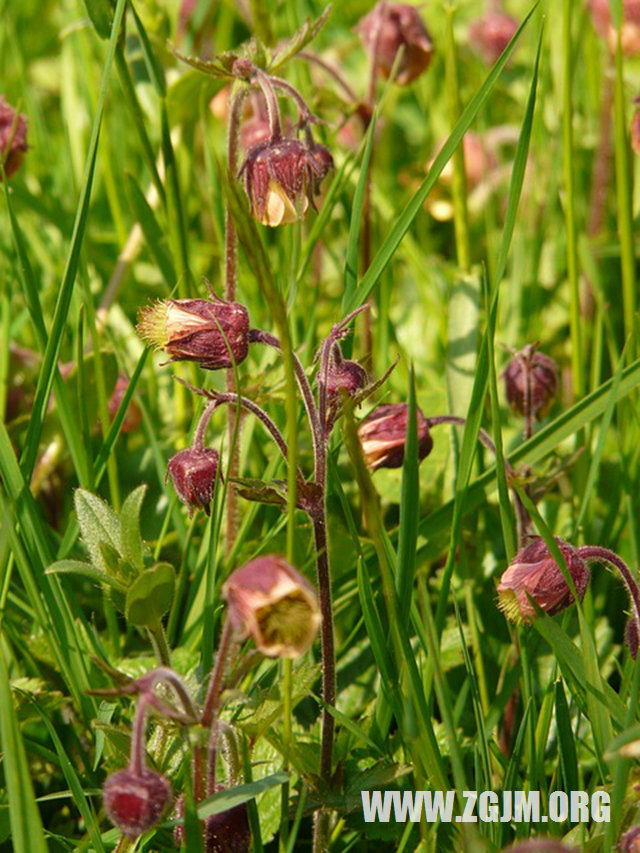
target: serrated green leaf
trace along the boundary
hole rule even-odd
[[[159,563],[143,572],[134,582],[129,589],[126,598],[125,613],[128,623],[138,626],[154,627],[166,612],[170,609],[173,598],[175,586],[175,572],[173,566],[167,563]]]
[[[120,513],[120,522],[122,546],[122,554],[134,568],[144,570],[144,545],[141,534],[140,525],[140,514],[147,488],[144,483],[128,495],[123,504]]]
[[[313,21],[307,19],[296,33],[289,39],[277,47],[274,53],[274,58],[269,68],[270,73],[273,73],[285,65],[286,63],[315,39],[324,26],[332,10],[331,4],[329,5],[318,18]]]
[[[104,550],[101,546],[104,543],[112,548],[119,556],[122,552],[120,524],[117,514],[107,503],[95,495],[83,489],[77,489],[74,495],[74,502],[82,537],[95,567],[108,574],[110,569]]]

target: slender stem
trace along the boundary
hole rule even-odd
[[[225,213],[225,299],[233,302],[236,296],[237,276],[237,235],[228,202]],[[234,92],[231,99],[228,138],[228,166],[230,174],[235,178],[238,171],[239,126],[245,99],[248,89],[243,86]],[[236,412],[232,407],[228,409],[227,423],[228,441],[230,450],[229,469],[229,476],[234,478],[238,474],[240,463],[240,446],[239,433],[241,422],[236,424]],[[235,538],[237,517],[237,494],[231,487],[227,495],[226,518],[226,554],[231,552]],[[226,389],[230,392],[237,391],[234,369],[230,368],[226,372]]]
[[[137,706],[132,729],[130,756],[130,769],[136,774],[141,776],[144,771],[146,766],[145,753],[145,741],[147,710],[151,700],[149,694],[142,694],[140,698]]]
[[[205,410],[199,422],[194,439],[193,446],[197,449],[204,449],[204,435],[209,421],[214,411],[221,405],[240,406],[255,415],[263,424],[272,436],[284,458],[288,460],[288,450],[286,442],[277,426],[262,408],[247,398],[234,393],[215,393],[215,397],[211,401]],[[302,473],[298,470],[298,474],[302,478]]]
[[[304,59],[316,65],[321,68],[327,73],[332,76],[350,100],[354,103],[359,103],[359,98],[342,73],[333,65],[321,57],[309,51],[304,50],[297,53],[298,58]]]
[[[272,142],[276,142],[282,138],[282,129],[280,112],[278,102],[270,76],[261,69],[255,68],[254,72],[254,77],[261,89],[265,98],[270,130],[270,138]]]
[[[160,620],[158,619],[155,625],[148,629],[150,638],[154,647],[154,650],[162,667],[171,667],[171,654],[164,629]]]
[[[565,211],[568,277],[570,288],[570,319],[572,350],[572,375],[574,398],[579,399],[584,392],[584,381],[583,336],[580,321],[580,301],[577,256],[577,244],[574,199],[576,194],[573,168],[574,160],[572,87],[573,83],[573,49],[571,27],[572,22],[573,0],[564,0],[563,9],[563,42],[564,64],[563,99],[563,153],[565,184]]]
[[[208,748],[207,769],[207,796],[211,796],[216,793],[216,769],[218,749],[219,733],[219,722],[215,720],[211,728]]]
[[[310,383],[298,356],[292,351],[296,380],[301,393],[311,430],[314,450],[314,458],[317,458],[318,443],[320,439],[320,422]],[[273,334],[257,329],[251,329],[249,335],[250,342],[260,343],[281,351],[281,346],[279,341]]]
[[[284,79],[270,75],[269,80],[273,86],[280,89],[288,94],[294,101],[298,107],[299,113],[299,126],[304,127],[311,122],[318,121],[313,115],[302,95],[298,90]]]
[[[222,682],[225,670],[233,636],[233,627],[231,621],[227,615],[218,648],[214,670],[210,681],[205,703],[200,722],[205,727],[211,726],[217,710],[221,692]]]
[[[601,561],[614,567],[618,572],[629,594],[633,609],[633,614],[640,633],[640,589],[636,580],[626,563],[617,555],[608,549],[598,546],[582,546],[577,549],[578,555],[584,560],[588,560]]]
[[[187,715],[193,718],[194,722],[198,717],[198,712],[195,705],[184,684],[180,678],[174,670],[166,666],[161,666],[153,670],[141,679],[138,679],[138,683],[146,690],[151,691],[157,682],[162,681],[168,683],[172,687],[180,701]]]

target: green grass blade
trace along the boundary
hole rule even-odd
[[[471,124],[488,98],[536,7],[535,5],[525,18],[507,47],[490,72],[482,86],[470,101],[436,158],[427,176],[395,222],[391,232],[377,252],[353,296],[344,307],[343,316],[365,303],[380,277],[393,256],[413,221],[420,211],[425,200]]]
[[[0,735],[2,742],[4,780],[8,794],[12,849],[17,853],[47,853],[48,848],[45,838],[40,814],[36,803],[29,766],[12,699],[9,677],[3,651],[0,651]]]
[[[21,466],[27,480],[30,478],[35,462],[52,385],[79,265],[81,250],[87,222],[102,119],[112,65],[125,7],[127,0],[118,0],[114,15],[112,28],[92,130],[83,181],[78,202],[72,237],[54,314],[36,390],[30,423],[21,460]]]
[[[410,614],[416,561],[416,550],[418,530],[420,489],[419,476],[417,424],[417,412],[415,388],[415,375],[413,364],[410,369],[410,377],[408,393],[408,405],[409,409],[402,479],[402,488],[400,508],[400,522],[398,536],[398,550],[396,583],[401,617],[405,623]]]

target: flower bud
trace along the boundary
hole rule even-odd
[[[388,79],[401,49],[402,53],[399,59],[395,78],[395,82],[401,85],[410,84],[429,67],[433,50],[433,46],[429,35],[416,8],[407,4],[379,2],[370,13],[365,16],[356,27],[376,69],[384,79]]]
[[[518,21],[510,15],[495,9],[487,11],[484,16],[472,23],[469,32],[469,40],[472,46],[483,58],[487,64],[493,64],[501,55],[515,34],[518,28]]]
[[[621,30],[621,45],[623,53],[627,55],[632,55],[640,52],[640,0],[623,0],[623,18]],[[610,0],[591,0],[590,7],[594,26],[600,37],[606,40],[611,52],[615,53],[617,46],[617,29],[612,22],[610,7]]]
[[[368,377],[367,372],[358,362],[350,360],[343,359],[339,362],[332,361],[329,366],[327,377],[327,383],[326,387],[329,398],[339,399],[340,392],[345,391],[351,397],[367,385]]]
[[[283,224],[289,224],[303,218],[319,189],[319,185],[333,164],[331,156],[327,149],[315,142],[310,148],[298,139],[282,138],[275,141],[268,141],[251,148],[238,174],[244,179],[245,189],[251,204],[253,215],[262,224],[273,227]]]
[[[17,113],[0,94],[0,158],[4,165],[4,171],[7,178],[11,177],[20,167],[24,154],[28,150],[27,140],[27,121],[25,116]]]
[[[627,831],[619,840],[618,850],[622,853],[640,853],[640,826],[634,826]]]
[[[107,778],[103,791],[105,812],[112,823],[124,834],[134,838],[140,835],[155,825],[160,819],[171,800],[171,786],[166,778],[148,769],[143,769],[139,774],[129,768],[116,772]]]
[[[373,470],[380,468],[398,468],[403,465],[404,459],[409,408],[406,403],[389,404],[378,407],[358,428],[358,433],[367,466]],[[419,407],[417,410],[418,458],[420,463],[430,453],[433,443],[427,422]]]
[[[572,604],[574,600],[563,573],[549,551],[543,539],[537,536],[517,554],[502,576],[497,588],[498,596],[498,606],[508,618],[516,622],[529,622],[537,615],[528,595],[550,616],[562,611]],[[582,600],[590,578],[590,570],[575,548],[557,537],[556,542],[561,552],[580,599]]]
[[[246,308],[238,303],[214,298],[210,300],[202,299],[177,299],[159,300],[139,311],[138,334],[150,344],[170,355],[170,361],[197,361],[202,368],[212,370],[231,367],[244,361],[248,353],[249,341],[249,317]]]
[[[245,637],[251,634],[258,649],[267,656],[294,658],[303,654],[312,643],[317,633],[321,619],[316,593],[307,580],[280,555],[268,555],[254,560],[232,573],[223,587],[223,595],[229,604],[229,617],[238,633]]]
[[[117,381],[108,403],[108,410],[111,421],[115,418],[116,414],[129,385],[129,380],[125,374],[119,374]],[[132,398],[129,404],[122,423],[121,430],[124,433],[130,433],[135,431],[141,423],[142,415],[140,408]]]
[[[507,399],[511,409],[526,417],[526,384],[528,378],[529,388],[529,399],[530,413],[540,419],[548,412],[557,389],[557,373],[555,361],[548,356],[535,350],[536,345],[527,345],[511,360],[503,374]]]
[[[179,452],[170,459],[168,466],[167,478],[170,476],[177,495],[189,508],[190,516],[194,509],[202,508],[209,515],[219,467],[219,455],[217,451],[211,448],[198,449],[192,447]]]

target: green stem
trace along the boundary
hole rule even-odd
[[[171,654],[164,629],[160,620],[158,619],[155,624],[148,628],[149,634],[157,657],[161,666],[171,667]]]
[[[454,152],[452,160],[453,164],[452,194],[454,213],[454,223],[458,266],[463,271],[468,271],[471,265],[467,199],[467,187],[463,136],[463,139]],[[446,84],[448,93],[450,120],[452,129],[458,121],[462,112],[455,41],[453,24],[454,10],[452,6],[448,6],[446,10],[447,19],[445,64],[446,68]]]
[[[575,190],[573,167],[574,148],[573,139],[573,116],[572,87],[573,83],[572,40],[572,13],[574,4],[573,0],[563,0],[563,42],[564,64],[563,97],[563,155],[565,183],[565,215],[567,250],[567,264],[570,292],[570,325],[572,345],[572,375],[574,398],[580,399],[584,392],[584,366],[582,332],[580,320],[580,301],[577,259],[577,243],[574,200]]]

